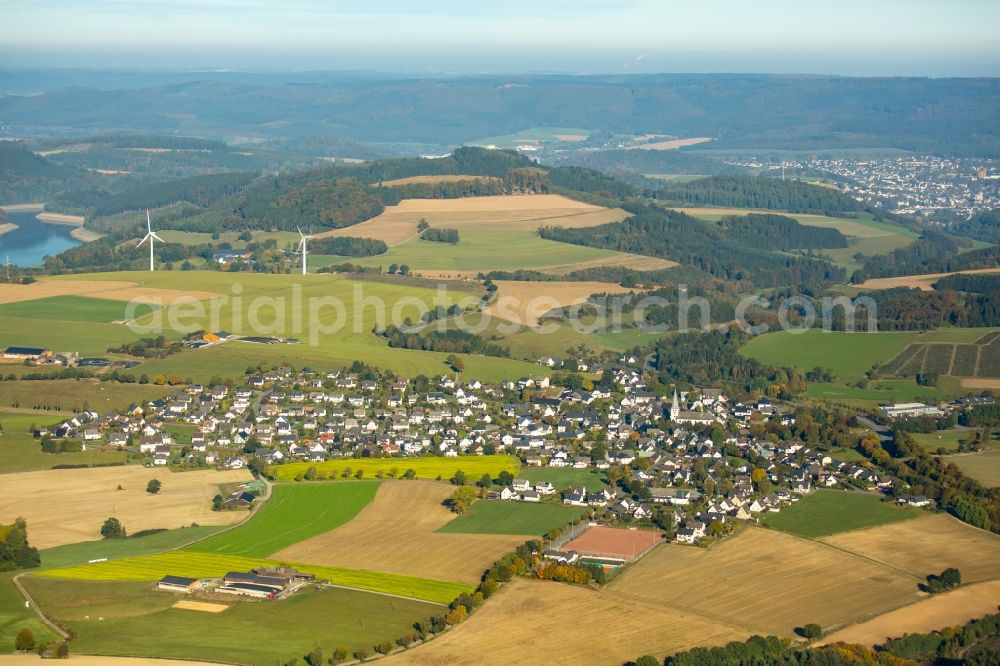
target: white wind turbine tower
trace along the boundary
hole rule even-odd
[[[300,236],[300,241],[298,249],[301,249],[302,261],[302,275],[307,275],[307,240],[312,239],[313,236],[304,235],[299,227],[296,227]]]
[[[149,213],[147,209],[147,234],[136,246],[137,249],[148,240],[149,241],[150,257],[150,272],[154,272],[154,241],[158,241],[165,244],[165,241],[152,231]]]

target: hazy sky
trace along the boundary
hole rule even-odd
[[[477,71],[678,72],[803,72],[853,74],[1000,75],[1000,0],[838,0],[826,3],[787,0],[505,0],[496,3],[473,0],[138,0],[0,0],[0,66],[169,67],[207,67]]]

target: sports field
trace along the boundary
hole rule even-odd
[[[259,557],[266,557],[299,542],[334,529],[350,521],[374,498],[379,485],[379,481],[350,481],[294,485],[275,485],[272,490],[272,495],[250,520],[239,527],[191,546],[189,550],[200,552],[219,553]]]
[[[288,564],[302,571],[315,574],[319,578],[338,586],[379,592],[438,603],[448,603],[461,593],[471,590],[471,585],[427,579],[419,577],[261,558],[185,551],[171,551],[152,555],[130,557],[112,561],[39,571],[36,575],[40,577],[89,581],[156,581],[168,574],[196,578],[224,576],[228,571],[247,571],[256,567]]]
[[[351,475],[361,471],[367,479],[373,477],[379,472],[400,477],[409,470],[413,470],[419,479],[449,479],[461,470],[469,480],[477,480],[487,473],[496,478],[503,470],[516,475],[521,463],[517,457],[509,455],[487,455],[480,456],[439,457],[435,456],[373,458],[329,460],[321,463],[293,463],[275,466],[271,469],[278,480],[288,481],[312,468],[323,475],[340,477],[349,468]]]
[[[825,645],[840,642],[873,646],[882,643],[887,639],[914,633],[927,633],[947,627],[962,626],[971,620],[996,612],[997,601],[1000,597],[1000,581],[989,581],[932,596],[864,622],[834,632],[824,637],[818,644]]]
[[[40,548],[101,539],[100,526],[109,515],[117,517],[129,533],[158,528],[175,528],[196,523],[203,525],[219,525],[232,524],[246,517],[244,512],[215,512],[211,510],[212,497],[217,494],[219,485],[250,480],[252,475],[247,470],[202,470],[181,472],[132,466],[82,469],[66,469],[30,472],[4,476],[0,488],[0,523],[10,522],[20,516],[27,520],[31,544]],[[147,482],[154,478],[162,482],[162,490],[154,495],[146,492]]]
[[[805,537],[814,538],[899,521],[904,521],[923,516],[927,512],[917,509],[900,507],[877,496],[851,491],[819,490],[796,502],[785,507],[778,513],[768,513],[761,517],[762,523],[775,529]]]
[[[609,583],[607,589],[625,597],[683,612],[697,613],[754,633],[792,636],[793,628],[814,621],[826,629],[863,620],[919,599],[917,578],[889,567],[817,542],[770,530],[749,527],[707,549],[672,544],[656,548]]]
[[[664,533],[653,530],[625,529],[600,526],[590,528],[580,536],[563,545],[563,549],[569,551],[576,551],[581,554],[601,558],[612,558],[617,560],[632,561],[642,556],[656,545],[663,542]]]
[[[915,519],[837,534],[823,538],[824,542],[886,564],[920,578],[954,566],[960,570],[964,583],[1000,578],[1000,536],[970,526],[946,514],[926,514]]]
[[[382,483],[374,500],[352,520],[340,527],[295,544],[272,556],[277,559],[401,574],[473,584],[478,583],[482,575],[499,557],[524,541],[527,537],[502,536],[507,532],[485,532],[470,534],[441,533],[455,516],[442,502],[455,490],[453,485],[443,482],[412,480],[390,480]]]
[[[224,613],[208,613],[172,608],[179,595],[153,590],[148,583],[113,582],[107,583],[31,578],[24,582],[39,605],[79,635],[72,643],[73,654],[138,655],[205,660],[244,664],[283,663],[302,656],[318,643],[327,655],[341,645],[351,651],[396,638],[410,631],[412,623],[440,612],[440,607],[417,601],[336,588],[308,589],[279,602],[247,601],[232,604]]]
[[[991,488],[1000,487],[1000,448],[973,454],[959,454],[943,457],[946,461],[958,465],[963,472],[986,486]]]
[[[654,654],[661,657],[696,646],[717,645],[746,638],[749,634],[737,625],[643,601],[607,588],[599,591],[577,586],[517,578],[512,581],[464,623],[427,644],[390,657],[386,663],[395,666],[472,666],[482,664],[518,664],[526,662],[559,666],[577,666],[581,664],[618,664],[630,661],[643,654]],[[610,633],[607,640],[594,640],[595,632],[601,632],[603,627]]]
[[[895,356],[916,338],[916,332],[897,332],[863,333],[828,332],[818,329],[812,329],[801,333],[779,331],[753,337],[741,350],[741,354],[767,364],[778,366],[790,366],[810,370],[817,366],[833,370],[839,383],[847,382],[858,379],[876,363],[883,363]]]
[[[452,534],[494,534],[542,536],[554,528],[561,527],[587,512],[588,508],[567,506],[559,504],[495,500],[476,501],[469,511],[442,526],[437,532]]]

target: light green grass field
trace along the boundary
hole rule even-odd
[[[374,458],[330,460],[320,463],[293,463],[275,466],[271,469],[278,480],[291,481],[299,474],[303,474],[313,466],[317,472],[329,476],[335,473],[338,478],[349,467],[352,475],[359,471],[363,471],[366,478],[374,477],[377,472],[389,473],[395,469],[397,477],[401,477],[408,470],[413,469],[418,479],[449,479],[461,470],[469,480],[477,480],[485,474],[489,474],[495,478],[504,470],[516,475],[520,467],[520,462],[517,457],[508,455],[486,455],[480,456],[438,457],[431,456]]]
[[[286,564],[326,580],[335,585],[357,589],[387,593],[437,603],[448,603],[461,593],[471,590],[470,585],[399,575],[316,565],[279,562],[262,558],[188,551],[173,551],[158,554],[132,557],[106,562],[40,571],[37,575],[43,577],[76,580],[99,581],[155,581],[167,575],[201,578],[223,577],[228,571],[247,571],[256,567]]]
[[[0,317],[0,345],[44,346],[56,350],[77,351],[88,355],[105,353],[108,347],[162,332],[172,339],[197,329],[224,330],[243,335],[273,335],[299,338],[302,343],[291,345],[254,345],[236,342],[201,350],[186,350],[163,359],[145,361],[134,373],[177,375],[204,383],[214,376],[235,377],[264,360],[272,363],[287,362],[297,366],[346,366],[357,359],[410,376],[418,374],[436,375],[450,371],[444,361],[449,354],[389,348],[385,340],[371,332],[375,326],[381,328],[391,322],[394,308],[402,317],[420,317],[417,302],[433,306],[437,291],[419,286],[357,281],[334,275],[268,275],[189,271],[159,271],[155,273],[130,272],[74,275],[73,280],[115,280],[139,282],[148,287],[216,292],[228,298],[217,307],[206,304],[200,314],[189,309],[173,319],[183,330],[171,326],[169,312],[146,316],[137,323],[144,327],[133,331],[122,325],[82,322],[40,326],[38,320],[25,317]],[[513,359],[463,355],[467,376],[490,382],[512,376],[544,373],[539,367]],[[443,304],[476,297],[466,292],[451,291]],[[331,304],[331,299],[344,304],[343,311]]]
[[[80,411],[86,407],[101,412],[123,410],[131,404],[163,398],[175,388],[148,384],[125,384],[87,379],[67,380],[29,380],[0,382],[0,410],[18,404],[22,408],[48,407],[56,411]],[[49,418],[42,412],[37,416],[40,422]]]
[[[998,327],[969,328],[954,328],[946,327],[920,333],[914,341],[918,343],[947,343],[970,344],[976,342],[990,333],[1000,330]]]
[[[777,514],[768,513],[762,518],[762,523],[772,528],[809,538],[817,538],[843,532],[910,519],[926,514],[924,510],[898,507],[890,501],[882,501],[879,497],[862,493],[846,491],[820,490],[783,509]]]
[[[584,486],[590,491],[597,491],[607,486],[607,479],[604,471],[593,469],[582,469],[535,467],[524,466],[518,476],[533,483],[550,482],[559,490],[564,490],[571,487]]]
[[[121,301],[75,296],[57,296],[30,301],[22,301],[0,305],[0,317],[19,317],[35,319],[80,322],[109,323],[125,317],[126,303]],[[157,309],[156,306],[144,305],[135,310],[138,317]]]
[[[512,148],[518,145],[528,143],[562,141],[559,136],[590,136],[591,130],[579,128],[555,127],[534,127],[512,133],[480,139],[471,143],[471,145],[495,145],[501,148]]]
[[[239,601],[220,614],[170,608],[182,595],[154,590],[149,583],[71,581],[34,578],[25,581],[33,597],[49,614],[60,619],[78,635],[71,648],[75,654],[132,655],[251,664],[279,664],[304,655],[318,644],[328,657],[336,647],[346,647],[349,653],[410,632],[413,624],[441,611],[440,607],[423,602],[336,588],[308,589],[281,601]]]
[[[870,407],[875,403],[927,401],[936,401],[944,398],[950,392],[942,388],[921,386],[911,379],[871,381],[867,388],[861,388],[835,383],[817,383],[808,385],[805,395],[813,398],[832,401],[860,407]]]
[[[16,633],[23,628],[30,629],[37,641],[53,641],[56,637],[38,618],[32,609],[26,608],[24,600],[13,584],[12,579],[17,572],[0,572],[0,655],[14,653]]]
[[[960,442],[973,443],[979,431],[972,429],[957,429],[925,433],[910,433],[916,442],[930,451],[935,452],[939,449],[944,449],[951,452],[957,451]],[[995,434],[987,446],[997,446],[1000,442]]]
[[[348,522],[372,500],[379,485],[378,481],[345,481],[339,482],[315,483],[296,485],[278,485],[274,487],[272,496],[249,521],[232,530],[193,545],[188,550],[199,552],[219,553],[259,557],[266,557],[296,543],[336,528]]]
[[[444,533],[488,534],[500,534],[541,536],[554,528],[560,527],[586,513],[588,508],[567,506],[561,504],[535,503],[496,500],[484,501],[475,502],[468,512],[454,519],[437,531]]]
[[[859,333],[826,332],[819,329],[812,329],[799,334],[782,331],[756,336],[741,349],[741,354],[767,364],[796,367],[806,370],[819,366],[833,370],[840,382],[858,380],[873,364],[886,362],[904,349],[917,335],[911,332]]]
[[[41,550],[42,566],[46,568],[62,568],[84,564],[92,560],[105,558],[111,560],[141,555],[148,555],[176,549],[198,539],[210,536],[223,529],[223,526],[199,526],[176,529],[140,537],[84,542]]]
[[[534,231],[501,229],[492,230],[470,229],[461,231],[460,242],[456,245],[426,241],[416,238],[389,249],[387,253],[373,257],[356,258],[316,255],[310,258],[310,266],[316,267],[347,262],[364,266],[380,266],[386,268],[391,264],[408,265],[411,270],[440,270],[479,271],[526,269],[537,269],[605,259],[622,255],[616,252],[542,239]]]
[[[123,452],[104,452],[91,450],[74,453],[50,454],[42,453],[39,441],[34,439],[28,431],[32,424],[39,426],[55,425],[60,419],[59,415],[44,412],[32,413],[17,412],[13,413],[0,410],[0,422],[3,426],[3,432],[0,436],[0,474],[49,469],[57,465],[93,465],[125,462],[127,455]]]
[[[1000,487],[1000,449],[994,449],[973,454],[961,454],[943,457],[945,461],[956,464],[966,474],[975,479],[985,486],[992,488]]]

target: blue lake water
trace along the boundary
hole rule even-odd
[[[0,266],[5,265],[8,257],[12,265],[24,267],[42,265],[45,256],[53,256],[82,243],[70,236],[73,227],[67,225],[47,224],[36,219],[37,212],[7,212],[8,222],[18,225],[19,228],[6,234],[0,235]]]

